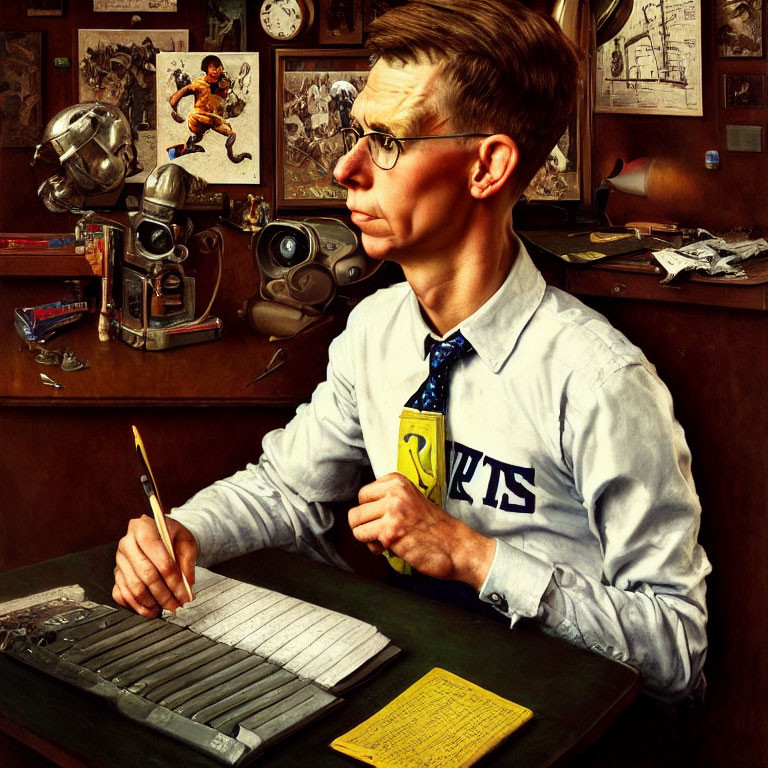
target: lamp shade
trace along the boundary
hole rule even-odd
[[[647,197],[649,179],[654,160],[647,157],[641,157],[626,163],[617,175],[605,179],[602,183],[612,189],[629,194]]]

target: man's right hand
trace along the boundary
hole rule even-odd
[[[112,595],[116,602],[146,617],[156,617],[162,608],[174,611],[189,600],[181,575],[182,571],[190,584],[194,584],[194,568],[198,553],[197,541],[185,526],[171,518],[165,518],[177,562],[173,561],[161,540],[153,518],[144,515],[130,521],[126,535],[119,542],[116,556],[115,579]]]
[[[184,117],[182,117],[175,109],[171,111],[171,115],[174,120],[179,123],[184,123],[185,121]]]

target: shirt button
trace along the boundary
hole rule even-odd
[[[492,593],[490,597],[492,601],[496,603],[501,602],[502,598],[498,593]]]

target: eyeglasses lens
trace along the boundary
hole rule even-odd
[[[377,133],[373,133],[369,135],[369,144],[372,158],[375,164],[384,170],[389,170],[393,168],[397,160],[399,153],[397,143],[393,137],[385,134]]]
[[[367,139],[369,152],[374,163],[385,171],[393,168],[399,156],[399,148],[397,142],[393,137],[383,133],[371,132],[363,134],[354,128],[343,128],[341,131],[343,139],[345,152],[350,152],[362,138]]]

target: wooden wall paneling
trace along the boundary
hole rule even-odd
[[[123,535],[129,518],[151,513],[139,482],[140,468],[133,444],[131,425],[139,427],[165,508],[183,503],[201,488],[258,460],[263,435],[269,430],[284,425],[293,414],[293,408],[233,407],[105,407],[0,407],[0,432],[3,436],[0,463],[0,567],[3,571],[116,540]]]
[[[674,221],[686,226],[700,226],[717,230],[740,226],[768,227],[768,210],[765,204],[766,179],[768,175],[768,151],[765,134],[768,109],[724,109],[722,97],[722,75],[726,73],[766,74],[766,57],[751,59],[722,59],[717,56],[714,25],[714,3],[702,2],[703,117],[687,117],[597,114],[594,120],[593,170],[595,186],[609,173],[618,156],[627,161],[644,156],[657,158],[660,177],[652,177],[647,199],[615,192],[611,194],[608,211],[613,223],[621,224],[629,220]],[[728,152],[726,148],[726,127],[728,123],[761,125],[763,129],[763,151],[759,153]],[[706,170],[704,163],[705,152],[711,148],[720,152],[720,167],[716,170]]]

